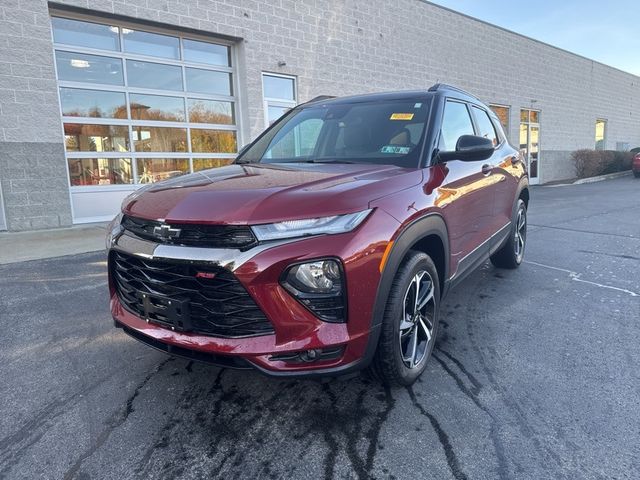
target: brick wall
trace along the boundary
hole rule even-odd
[[[455,84],[490,102],[511,106],[510,139],[518,144],[520,107],[541,109],[541,161],[543,182],[570,175],[566,153],[578,148],[594,148],[595,118],[607,118],[607,146],[614,149],[617,141],[640,146],[640,78],[419,0],[398,0],[394,2],[379,0],[207,0],[63,0],[60,4],[128,17],[241,38],[238,54],[245,139],[256,136],[263,128],[261,72],[266,71],[297,75],[300,102],[321,94],[341,95],[386,90],[425,88],[438,81]],[[42,142],[43,150],[62,141],[54,74],[47,2],[40,0],[2,0],[0,14],[0,142]],[[11,190],[12,175],[30,165],[8,165],[0,162],[0,172],[6,203],[26,199]],[[59,160],[48,159],[54,178],[59,178],[65,167],[61,152]],[[69,220],[68,200],[59,205],[58,222],[63,225]],[[50,216],[33,204],[34,219]],[[8,223],[16,225],[12,211],[7,205]],[[28,214],[19,225],[27,227]]]

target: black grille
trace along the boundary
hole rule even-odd
[[[214,248],[228,248],[247,249],[257,244],[257,240],[249,226],[221,225],[210,225],[167,223],[124,215],[121,225],[123,229],[138,237],[165,244]],[[163,236],[162,227],[173,230],[166,232]],[[179,229],[179,235],[174,231]]]
[[[125,308],[140,317],[176,330],[221,337],[239,337],[272,334],[274,328],[243,286],[232,273],[225,269],[210,266],[138,257],[112,250],[109,259],[110,274],[119,297]]]

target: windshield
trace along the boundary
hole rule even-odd
[[[429,99],[423,100],[381,101],[369,103],[333,104],[306,107],[292,110],[261,137],[238,158],[238,163],[274,163],[293,162],[389,164],[404,167],[418,167],[429,105]]]

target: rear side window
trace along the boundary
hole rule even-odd
[[[494,147],[498,145],[499,141],[495,128],[492,122],[487,113],[483,110],[475,106],[472,107],[476,121],[479,131],[478,135],[488,139],[492,140]]]
[[[453,101],[446,101],[438,148],[442,151],[454,151],[459,137],[463,135],[474,135],[473,125],[466,104]]]

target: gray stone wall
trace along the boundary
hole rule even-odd
[[[0,142],[0,181],[2,188],[7,219],[8,230],[31,230],[67,226],[72,224],[67,176],[64,166],[64,152],[62,143],[28,142]]]
[[[3,191],[7,228],[14,231],[66,226],[71,225],[71,211],[56,83],[52,50],[50,19],[46,2],[35,0],[22,1],[4,0],[0,4],[0,180]]]
[[[438,81],[455,84],[472,92],[485,101],[511,106],[510,139],[518,144],[520,107],[541,109],[541,179],[548,182],[571,174],[565,153],[580,148],[594,148],[595,118],[607,119],[607,148],[615,148],[618,141],[640,146],[640,78],[423,1],[415,0],[272,0],[63,0],[50,5],[66,5],[104,14],[113,14],[166,25],[168,29],[179,27],[240,38],[236,49],[239,72],[243,139],[253,138],[264,128],[261,71],[290,74],[298,77],[299,102],[322,94],[343,95],[376,91],[426,88]],[[43,0],[4,0],[0,5],[0,142],[9,143],[8,151],[22,143],[40,144],[42,151],[28,150],[34,154],[47,153],[48,170],[42,170],[28,190],[38,194],[48,178],[66,177],[53,61],[48,3]],[[30,203],[22,210],[6,205],[10,229],[33,228],[45,224],[68,224],[70,217],[69,201],[59,203],[56,214]],[[27,170],[3,160],[0,164],[0,173],[7,204],[9,195],[16,195],[11,201],[25,200],[23,192],[10,192],[8,186]]]

